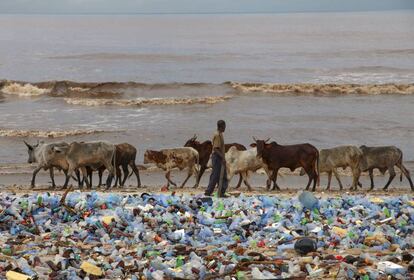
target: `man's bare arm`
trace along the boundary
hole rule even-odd
[[[225,160],[225,155],[221,152],[220,148],[216,147],[214,148],[214,152],[218,154],[222,159],[224,162]]]

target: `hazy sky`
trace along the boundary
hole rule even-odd
[[[358,11],[406,9],[414,9],[414,0],[0,0],[0,13],[211,13],[276,12],[294,12],[317,11]]]

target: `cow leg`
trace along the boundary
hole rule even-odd
[[[41,169],[41,167],[37,167],[33,172],[33,174],[31,182],[31,188],[34,188],[35,186],[35,178],[37,174]]]
[[[402,163],[398,163],[397,166],[405,176],[409,182],[410,186],[412,191],[414,191],[414,186],[412,180],[410,176],[410,173],[405,167]]]
[[[373,169],[371,169],[369,170],[369,174],[371,185],[370,190],[373,190],[374,188],[373,172]]]
[[[129,175],[129,173],[128,164],[123,164],[122,167],[123,174],[123,178],[122,180],[122,175],[120,176],[119,181],[120,186],[124,186],[125,183]]]
[[[141,182],[140,178],[139,171],[134,161],[131,161],[130,164],[130,166],[132,170],[135,174],[137,178],[137,185],[138,183],[137,187],[140,188],[141,186]],[[125,177],[123,183],[122,182],[123,186],[125,182],[127,177]]]
[[[113,176],[114,178],[113,174],[110,173],[110,175],[109,173],[106,181],[106,190],[109,190],[111,188],[112,182]]]
[[[186,178],[180,187],[180,188],[184,188],[185,185],[188,180],[193,174],[193,168],[191,167],[190,166],[188,174]]]
[[[314,168],[312,171],[313,177],[313,185],[312,190],[313,192],[316,191],[316,186],[318,182],[318,175],[317,170],[316,172]]]
[[[361,183],[359,183],[360,174],[361,172],[359,167],[356,167],[352,169],[353,179],[353,180],[352,184],[351,189],[357,190],[357,185]]]
[[[81,169],[82,175],[85,179],[86,188],[91,188],[91,183],[88,178],[88,172],[86,168],[84,167],[79,168]]]
[[[78,169],[77,169],[73,172],[75,172],[77,183],[78,181],[78,186],[79,188],[83,187],[84,179],[84,178],[81,179],[80,173]],[[65,175],[67,174],[66,172]]]
[[[111,162],[107,162],[105,161],[103,162],[104,168],[108,170],[109,174],[106,181],[106,189],[107,191],[110,187],[111,189],[112,180],[116,175],[116,170],[115,166],[112,166]]]
[[[52,183],[52,188],[55,188],[56,187],[54,179],[54,173],[53,168],[52,166],[49,170],[50,176]]]
[[[193,188],[197,188],[199,185],[201,178],[205,171],[207,167],[206,165],[202,165],[200,168],[200,170],[197,177],[195,185],[194,184]]]
[[[334,174],[336,179],[338,182],[340,189],[341,190],[343,190],[343,186],[338,173],[337,172],[336,168],[334,168],[333,171]]]
[[[276,190],[276,188],[279,192],[281,190],[278,185],[277,182],[278,169],[277,169],[275,170],[274,171],[272,177],[273,181],[272,179],[273,183],[273,189],[271,190]]]
[[[165,178],[166,178],[168,182],[167,186],[168,188],[169,184],[171,184],[176,187],[177,186],[176,183],[173,182],[170,178],[171,170],[170,170],[165,174]]]
[[[69,178],[70,179],[72,175],[75,170],[75,169],[71,163],[72,162],[68,162],[69,166],[68,170],[66,174],[66,178],[63,186],[63,189],[67,188],[69,182]],[[80,174],[79,176],[77,172],[78,180],[80,180]],[[79,170],[76,171],[79,172]]]
[[[91,188],[93,187],[93,170],[91,169],[88,170],[88,167],[86,170],[87,174],[87,178],[89,176],[90,189]]]
[[[273,171],[271,170],[266,169],[266,173],[268,178],[267,177],[266,184],[266,188],[269,192],[271,185],[271,184],[273,180],[274,169]]]
[[[105,169],[103,168],[99,168],[98,171],[98,176],[99,180],[97,188],[101,187],[102,183],[102,181],[103,173]]]
[[[331,181],[332,177],[332,171],[329,171],[328,174],[328,184],[326,190],[330,190]]]
[[[314,170],[304,170],[306,171],[309,178],[308,181],[306,188],[306,190],[309,190],[309,188],[313,180],[318,179],[316,178],[315,177]],[[314,185],[312,191],[315,191],[316,186],[316,182],[315,180]]]
[[[241,186],[242,180],[246,186],[248,186],[245,182],[243,176],[241,172],[239,175],[239,180],[237,184],[236,189],[237,189]]]
[[[122,176],[120,167],[118,165],[116,168],[116,174],[114,187],[117,187],[118,185],[118,179],[120,183],[121,181],[121,176]]]
[[[245,172],[240,173],[240,176],[242,176],[244,184],[246,185],[249,191],[253,191],[253,190],[250,184],[247,180],[248,176],[248,172],[247,171]]]
[[[384,187],[383,190],[386,191],[394,178],[395,178],[396,174],[396,173],[393,166],[391,167],[388,168],[388,169],[390,176],[388,181]]]

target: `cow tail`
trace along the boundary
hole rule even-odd
[[[197,172],[197,176],[198,176],[200,172],[199,158],[199,154],[197,151],[196,158],[195,171]]]
[[[320,186],[320,164],[319,155],[319,151],[317,151],[317,159],[316,157],[317,165],[316,163],[317,167],[316,165],[317,173],[317,184],[319,188]]]
[[[403,161],[402,156],[403,158],[402,151],[401,154],[399,161],[400,166],[402,167]],[[400,169],[400,182],[402,182],[403,176],[403,172],[401,167]]]
[[[116,177],[116,145],[114,145],[113,154],[113,158],[112,156],[113,162],[112,161],[113,172],[113,176]]]

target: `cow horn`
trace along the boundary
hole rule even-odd
[[[33,149],[33,147],[24,140],[23,141],[25,144],[29,149]]]
[[[254,136],[252,137],[255,142],[257,142],[257,140]]]
[[[198,139],[197,138],[197,134],[194,134],[193,139],[194,140]]]
[[[268,138],[264,141],[265,143],[269,141],[270,139],[270,137]]]

